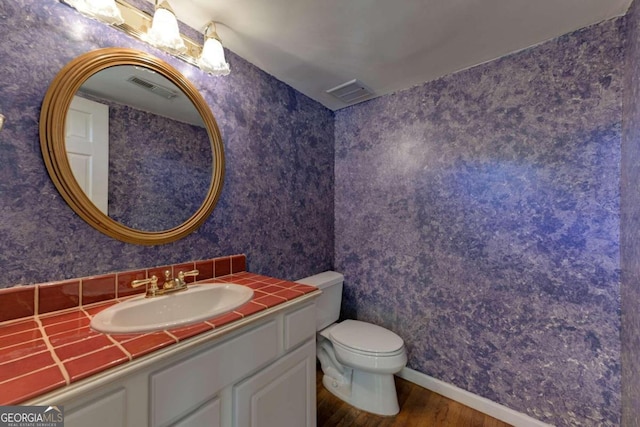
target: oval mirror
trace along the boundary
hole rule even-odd
[[[45,165],[56,187],[72,209],[93,227],[110,236],[129,243],[158,244],[174,241],[190,233],[202,224],[213,209],[221,192],[224,173],[224,154],[220,133],[210,109],[195,87],[180,73],[167,63],[146,53],[130,49],[108,48],[94,51],[78,57],[65,66],[53,81],[44,99],[40,123],[40,137]]]

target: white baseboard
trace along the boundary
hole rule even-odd
[[[550,425],[537,420],[525,414],[521,413],[482,397],[409,368],[405,367],[396,375],[408,381],[472,408],[511,425],[518,427],[553,427]]]

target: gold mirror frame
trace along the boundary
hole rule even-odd
[[[179,239],[191,233],[201,225],[211,213],[221,194],[224,176],[224,153],[221,135],[214,117],[201,94],[181,73],[167,63],[149,54],[132,49],[118,48],[106,48],[93,51],[76,58],[63,67],[51,84],[45,96],[40,117],[40,142],[45,165],[54,184],[67,203],[79,216],[96,229],[109,236],[125,242],[144,245],[154,245],[168,243]],[[159,232],[142,231],[130,228],[112,219],[97,208],[81,188],[74,177],[67,155],[65,145],[66,116],[74,95],[86,80],[94,74],[106,68],[118,65],[129,65],[145,67],[158,73],[171,81],[191,100],[204,122],[210,139],[213,159],[211,183],[207,194],[203,203],[195,213],[181,225]]]

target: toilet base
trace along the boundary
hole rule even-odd
[[[391,416],[396,415],[399,411],[399,407],[393,374],[377,374],[353,369],[351,373],[351,382],[347,383],[338,381],[326,374],[323,375],[323,384],[325,388],[337,397],[349,404],[359,409],[375,414],[385,416]]]

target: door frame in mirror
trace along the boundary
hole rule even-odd
[[[46,93],[41,110],[39,127],[41,148],[46,168],[54,184],[68,205],[83,219],[100,232],[124,242],[145,245],[154,245],[168,243],[186,236],[201,226],[214,208],[220,196],[224,178],[224,153],[221,135],[213,114],[202,96],[192,83],[171,65],[145,52],[124,48],[103,48],[81,55],[70,62],[57,74]],[[126,226],[114,220],[99,210],[91,201],[78,184],[72,172],[65,148],[65,136],[66,116],[74,95],[88,78],[103,69],[118,65],[131,65],[145,67],[160,74],[175,84],[191,101],[202,118],[210,139],[213,159],[211,183],[203,203],[195,213],[183,223],[171,229],[155,232],[137,230]]]

